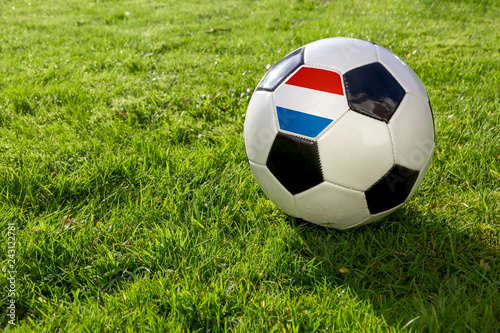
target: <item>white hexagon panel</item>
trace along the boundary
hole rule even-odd
[[[308,220],[316,224],[339,229],[344,229],[348,228],[369,216],[369,213],[363,192],[352,190],[326,182],[316,186],[295,196],[296,204],[300,216],[307,216]]]
[[[317,141],[323,173],[325,180],[351,189],[363,191],[368,189],[390,169],[394,162],[392,145],[389,131],[385,123],[352,111],[349,111]]]
[[[253,162],[263,165],[266,163],[267,155],[277,133],[274,116],[274,106],[272,100],[272,94],[266,91],[256,91],[252,96],[248,106],[244,127],[245,135],[245,146],[248,159]]]
[[[304,56],[304,62],[307,64],[321,65],[343,73],[349,70],[360,66],[366,64],[372,63],[377,61],[377,55],[374,44],[370,42],[357,39],[341,37],[325,39],[310,43],[305,49]]]
[[[432,113],[429,102],[424,100],[420,97],[410,94],[406,94],[401,103],[399,109],[391,119],[388,125],[391,132],[395,156],[395,163],[414,170],[421,170],[434,148],[434,129]]]

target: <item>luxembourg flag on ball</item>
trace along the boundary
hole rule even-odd
[[[341,76],[336,72],[321,68],[303,66],[296,72],[274,92],[274,98],[279,126],[281,130],[301,135],[312,138],[316,137],[335,120],[348,110],[348,105],[345,96]]]

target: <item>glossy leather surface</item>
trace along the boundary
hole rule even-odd
[[[410,94],[406,94],[402,101],[398,110],[391,119],[388,125],[390,130],[395,154],[395,163],[413,170],[420,170],[423,166],[427,159],[432,153],[434,146],[434,128],[432,114],[429,103],[420,97]]]
[[[277,131],[273,111],[272,93],[265,91],[255,91],[248,105],[244,127],[244,134],[245,146],[248,159],[253,162],[259,164],[264,165],[266,161],[269,150],[276,135]]]
[[[412,170],[395,164],[388,173],[375,184],[375,185],[365,192],[365,194],[369,210],[371,214],[375,214],[383,212],[397,206],[405,201],[409,195],[419,175],[419,171]]]
[[[318,224],[339,229],[345,229],[370,216],[366,203],[363,191],[355,191],[326,182],[324,182],[310,190],[305,191],[296,195],[296,205],[300,216],[307,216],[309,221]]]
[[[313,141],[282,133],[278,133],[270,151],[267,161],[267,166],[272,173],[291,194],[296,194],[306,190],[322,182],[323,178],[318,154],[317,143]]]
[[[318,139],[318,146],[324,178],[327,181],[349,188],[362,191],[366,190],[381,178],[394,164],[390,133],[385,123],[352,111],[349,111],[341,118]]]
[[[286,56],[276,63],[265,75],[258,85],[256,90],[262,90],[273,91],[281,83],[293,72],[304,63],[303,58],[303,48],[299,48]]]
[[[356,68],[344,74],[344,81],[348,103],[350,109],[357,112],[387,123],[399,105],[405,94],[405,91],[392,75],[384,66],[379,63],[374,63]]]
[[[298,213],[293,196],[286,190],[283,186],[269,170],[265,165],[260,165],[249,161],[249,164],[252,172],[257,181],[264,192],[271,200],[287,214],[295,217],[299,217]]]
[[[407,64],[391,51],[379,45],[376,45],[375,48],[377,52],[378,61],[383,64],[393,75],[393,76],[397,77],[399,82],[406,91],[408,93],[414,94],[424,99],[424,100],[428,100],[428,96],[424,86],[418,77],[415,73]]]
[[[341,73],[344,73],[363,64],[369,64],[377,61],[377,52],[373,43],[366,41],[352,38],[338,37],[333,37],[316,41],[306,45],[304,53],[304,62],[307,64],[320,64]]]

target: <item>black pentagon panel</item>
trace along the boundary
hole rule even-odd
[[[419,173],[418,171],[409,169],[405,167],[397,165],[394,165],[389,172],[382,177],[378,182],[365,192],[365,195],[370,213],[373,214],[384,212],[401,204],[406,200],[412,189],[418,177]]]
[[[286,189],[292,194],[297,194],[323,182],[323,177],[318,152],[317,143],[313,141],[282,133],[278,133],[272,146],[266,163],[267,167]]]
[[[345,73],[343,76],[348,104],[351,110],[355,111],[387,123],[401,102],[405,94],[405,90],[387,69],[381,64],[377,62],[356,68]]]
[[[293,72],[299,67],[304,64],[304,49],[303,47],[294,51],[283,58],[274,65],[265,75],[258,85],[256,90],[260,90],[273,91],[280,84]]]

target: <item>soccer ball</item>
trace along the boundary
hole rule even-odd
[[[414,193],[422,181],[430,164],[435,138],[433,116],[427,92],[418,77],[400,58],[384,47],[367,41],[341,37],[317,40],[290,53],[269,69],[256,88],[248,105],[244,127],[245,148],[252,173],[266,195],[287,214],[317,224],[338,229],[345,229],[370,223],[390,214],[404,204]]]

